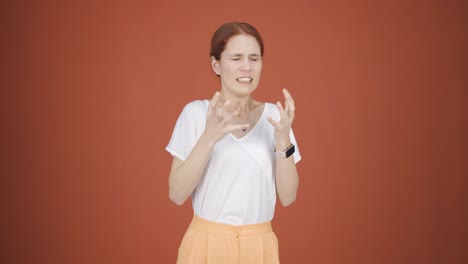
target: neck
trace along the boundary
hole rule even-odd
[[[221,95],[220,100],[223,103],[227,101],[229,101],[232,106],[236,108],[239,112],[239,116],[243,116],[248,115],[253,108],[254,108],[254,102],[251,96],[249,95],[243,97],[233,96],[221,91]]]

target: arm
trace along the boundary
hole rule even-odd
[[[276,187],[278,196],[280,201],[283,206],[287,206],[291,204],[295,201],[299,184],[299,179],[293,155],[288,158],[276,157]],[[281,119],[276,122],[270,116],[269,121],[274,127],[275,131],[275,136],[276,148],[281,151],[287,148],[291,143],[289,136],[294,116],[295,107],[294,102],[289,92],[285,88],[283,92],[285,99],[285,110],[279,101],[277,104]]]
[[[191,194],[197,185],[209,159],[213,148],[214,144],[204,133],[197,142],[188,158],[184,161],[176,157],[173,158],[173,160],[169,177],[169,197],[176,205],[182,205]]]
[[[276,183],[277,193],[281,203],[283,206],[287,206],[291,204],[295,201],[299,184],[299,179],[293,155],[289,156],[291,157],[286,158],[276,157]],[[279,149],[286,149],[288,145],[284,148],[280,148],[278,144],[277,147]]]
[[[218,106],[218,101],[220,95],[218,91],[214,96],[209,105],[205,130],[192,150],[190,154],[184,162],[180,158],[174,157],[169,178],[169,197],[176,205],[182,205],[191,194],[196,187],[210,158],[214,145],[231,131],[246,128],[250,125],[246,124],[234,125],[233,117],[239,114],[235,111],[229,112],[229,102],[225,102],[222,106]]]

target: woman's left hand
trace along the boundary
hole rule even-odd
[[[287,148],[291,143],[289,135],[294,118],[294,114],[295,110],[294,101],[290,93],[284,88],[283,93],[285,100],[285,108],[283,108],[282,104],[279,102],[276,103],[280,116],[280,121],[274,121],[272,117],[268,117],[268,121],[273,125],[274,129],[274,135],[276,143],[276,148],[281,151]]]

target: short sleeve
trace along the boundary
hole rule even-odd
[[[177,157],[185,162],[187,158],[203,132],[205,127],[207,104],[203,101],[198,100],[190,103],[185,106],[178,118],[169,143],[165,149],[173,156]]]

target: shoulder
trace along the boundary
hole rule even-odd
[[[192,116],[197,115],[202,115],[204,116],[206,114],[208,106],[208,101],[206,100],[195,100],[188,103],[184,106],[183,111],[184,114]]]
[[[267,102],[265,102],[265,112],[267,113],[274,118],[278,116],[279,118],[279,112],[277,107],[276,104],[271,103]]]
[[[266,108],[274,110],[277,110],[276,104],[270,103],[271,102],[266,102],[264,103]]]

